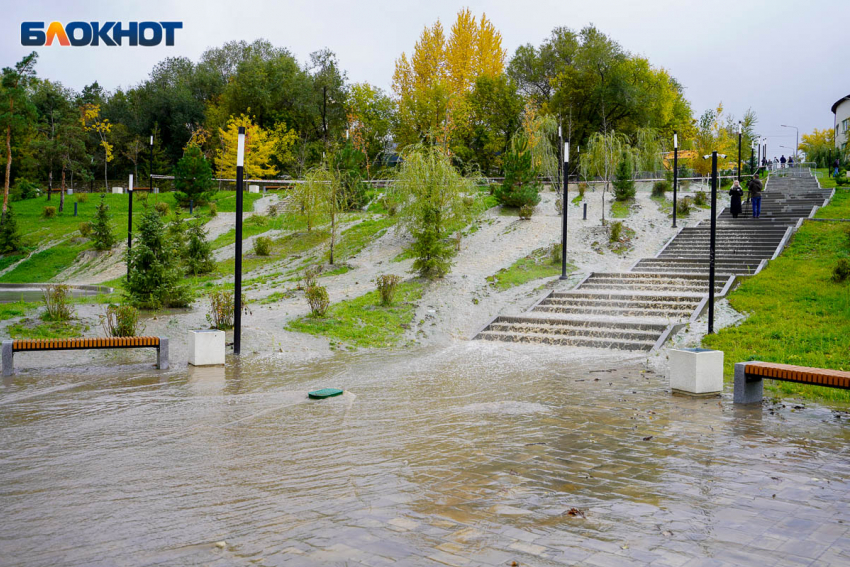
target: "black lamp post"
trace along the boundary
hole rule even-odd
[[[673,140],[674,146],[673,178],[673,191],[674,195],[673,204],[673,228],[677,227],[676,220],[677,222],[677,198],[678,176],[678,143],[677,134],[675,131]]]
[[[569,152],[569,142],[565,142],[563,147],[564,149],[563,173],[562,222],[562,273],[560,277],[561,281],[567,279],[566,265],[567,261],[567,241],[568,219],[568,174]]]
[[[557,150],[558,154],[557,179],[557,185],[560,189],[561,183],[562,166],[563,160],[561,154],[560,154],[563,142],[562,135],[562,129],[559,117],[558,134],[558,141]],[[563,206],[562,211],[563,213]]]
[[[755,160],[755,141],[751,142],[751,157],[750,161],[751,167],[750,175],[753,175],[755,172],[754,162]]]
[[[741,177],[741,170],[742,162],[741,158],[742,142],[742,124],[739,120],[738,127],[738,146],[737,179],[740,183]]]
[[[130,282],[130,253],[132,246],[132,228],[133,206],[133,175],[129,174],[128,199],[128,237],[127,244],[128,248],[127,261],[127,281]]]
[[[150,146],[149,169],[149,192],[153,194],[152,175],[154,147],[154,138],[152,134],[150,137]]]
[[[718,154],[716,150],[710,155],[704,156],[704,159],[711,159],[711,209],[710,232],[709,271],[708,326],[708,334],[714,333],[714,313],[715,281],[716,236],[716,210],[717,180],[717,165],[718,155],[723,158],[727,157],[722,154]]]
[[[239,356],[241,349],[241,322],[242,300],[241,296],[242,282],[242,250],[243,182],[244,150],[245,138],[245,128],[241,126],[238,129],[238,138],[236,170],[236,224],[235,247],[235,278],[234,301],[234,354]]]

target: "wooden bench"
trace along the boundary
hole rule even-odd
[[[845,389],[850,389],[850,372],[754,361],[735,364],[733,401],[740,404],[761,403],[763,398],[763,379],[769,379]]]
[[[169,365],[168,346],[168,337],[143,337],[86,338],[56,339],[28,339],[6,340],[2,341],[2,372],[4,376],[14,375],[14,352],[102,349],[145,348],[153,348],[157,350],[157,358],[156,367],[160,369],[168,369]]]

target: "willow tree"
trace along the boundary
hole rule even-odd
[[[330,222],[330,237],[328,254],[329,262],[333,266],[335,259],[335,248],[340,218],[347,208],[349,196],[343,179],[338,168],[333,164],[325,161],[310,170],[305,174],[305,183],[301,184],[297,192],[296,199],[301,208],[302,215],[306,218],[309,231],[318,216],[325,216]]]
[[[471,215],[470,207],[464,204],[464,197],[474,192],[473,182],[466,178],[452,165],[450,157],[438,147],[415,146],[404,153],[397,179],[391,188],[400,204],[400,226],[412,236],[414,241],[410,248],[415,257],[412,268],[422,277],[431,278],[443,277],[450,270],[452,258],[456,252],[456,245],[449,241],[450,233],[467,223]]]
[[[613,130],[606,132],[596,132],[590,137],[585,149],[582,153],[580,168],[582,176],[601,178],[604,183],[602,194],[602,223],[605,224],[605,195],[609,190],[617,168],[624,154],[629,154],[633,151],[626,136]]]

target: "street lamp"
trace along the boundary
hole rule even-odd
[[[563,165],[563,159],[560,154],[562,146],[563,146],[562,129],[559,116],[558,135],[558,143],[557,150],[559,154],[558,164],[557,171],[557,183],[560,188],[561,185],[561,178]],[[562,214],[564,208],[562,206]]]
[[[566,280],[567,244],[568,214],[568,174],[569,152],[569,141],[564,144],[563,178],[562,217],[562,273],[560,277],[561,280]]]
[[[673,191],[674,195],[673,210],[673,228],[676,228],[677,212],[677,198],[678,176],[678,167],[677,163],[678,159],[678,142],[677,133],[674,132],[673,140],[674,148],[673,177]]]
[[[738,156],[737,169],[738,167],[737,175],[737,179],[740,183],[741,177],[741,164],[742,166],[741,157],[742,133],[742,123],[740,120],[738,123]]]
[[[796,132],[796,140],[794,154],[795,162],[798,158],[799,138],[799,129],[795,126],[785,125],[781,125],[781,127],[790,128],[794,128]]]
[[[725,159],[727,155],[719,154],[714,150],[711,155],[704,156],[704,159],[712,159],[711,166],[712,166],[711,177],[711,208],[710,231],[709,272],[708,323],[708,334],[712,334],[714,326],[715,268],[716,248],[716,206],[717,184],[718,180],[717,173],[717,169],[718,157]]]
[[[133,212],[132,214],[133,196],[133,174],[129,174],[128,196],[129,200],[128,205],[128,238],[127,243],[128,249],[126,266],[127,270],[127,281],[130,282],[130,253],[132,246],[132,220]]]
[[[245,127],[241,125],[238,129],[238,137],[236,171],[236,224],[235,247],[235,273],[234,306],[234,355],[240,355],[241,345],[242,277],[242,250],[243,182],[244,149],[245,143]]]
[[[755,140],[751,140],[751,158],[750,162],[751,168],[750,175],[752,175],[756,173],[755,166],[755,150],[756,142]]]
[[[150,146],[149,169],[149,194],[153,193],[152,176],[154,145],[154,138],[152,134],[150,137]]]

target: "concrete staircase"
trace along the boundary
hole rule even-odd
[[[710,222],[701,222],[696,226],[681,229],[654,258],[642,258],[628,272],[592,273],[571,290],[550,292],[520,316],[498,316],[476,335],[475,339],[642,351],[657,349],[683,325],[699,316],[708,303]],[[782,250],[797,225],[831,197],[832,191],[820,188],[815,178],[809,175],[796,177],[771,175],[763,195],[760,219],[753,219],[750,214],[734,219],[726,208],[717,216],[715,297],[723,297],[730,291],[737,278],[754,275]]]

